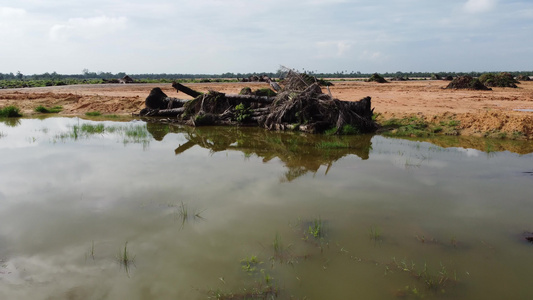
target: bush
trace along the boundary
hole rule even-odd
[[[7,107],[0,109],[0,117],[20,117],[22,116],[20,112],[19,108],[18,108],[14,106],[7,106]]]
[[[520,83],[518,81],[514,79],[512,75],[509,73],[503,72],[498,74],[486,73],[480,76],[479,79],[480,82],[489,87],[506,87],[517,88],[517,87],[516,83]]]

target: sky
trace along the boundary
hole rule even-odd
[[[237,0],[89,0],[0,0],[0,73],[20,72],[26,75],[56,72],[62,74],[80,74],[84,71],[137,74],[148,73],[212,74],[260,72],[275,72],[282,66],[299,70],[328,73],[337,72],[438,72],[533,71],[533,0],[527,0]]]

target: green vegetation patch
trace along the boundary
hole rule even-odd
[[[274,97],[278,94],[277,93],[268,88],[261,88],[263,89],[259,89],[254,92],[254,95],[259,96],[263,96]]]
[[[241,123],[243,123],[247,121],[251,118],[251,114],[249,109],[245,104],[241,103],[235,106],[235,120]]]
[[[5,118],[13,118],[20,117],[23,115],[20,113],[20,109],[14,106],[6,106],[8,107],[1,108],[0,111],[0,117]]]
[[[489,87],[504,87],[517,88],[517,83],[519,84],[520,82],[514,79],[514,77],[509,73],[503,72],[498,74],[488,73],[484,74],[479,77],[479,81],[485,85]]]
[[[395,118],[386,120],[382,122],[382,134],[386,136],[407,137],[429,137],[436,134],[449,135],[458,135],[458,126],[460,125],[459,121],[455,120],[442,121],[437,124],[428,122],[422,118],[415,116],[399,119]]]
[[[45,107],[41,105],[35,108],[36,113],[37,112],[45,114],[56,113],[58,113],[62,111],[62,106],[55,106],[51,108],[49,108]]]
[[[101,112],[97,111],[93,111],[91,112],[86,112],[85,115],[87,116],[91,116],[95,117],[96,116],[100,116],[102,115]]]

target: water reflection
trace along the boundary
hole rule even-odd
[[[15,127],[21,124],[20,118],[0,118],[0,123],[4,123],[6,126],[11,127]]]
[[[279,288],[279,299],[395,299],[531,299],[530,281],[532,245],[528,241],[531,231],[531,156],[499,152],[489,156],[483,151],[437,147],[431,144],[377,136],[335,137],[272,132],[257,128],[189,128],[138,123],[96,122],[62,118],[51,118],[46,120],[22,119],[21,126],[10,128],[0,122],[0,131],[6,134],[0,141],[0,201],[0,299],[202,299],[224,295],[245,298],[256,286]],[[133,128],[132,137],[146,132],[150,147],[142,152],[141,143],[129,146],[121,144],[128,130]],[[307,176],[333,165],[327,176]],[[297,179],[288,184],[280,184],[276,175],[284,172],[286,181]],[[270,290],[258,290],[263,296]]]
[[[188,142],[179,145],[175,150],[175,154],[179,155],[196,146],[208,149],[213,152],[228,151],[239,151],[248,156],[255,155],[262,158],[263,162],[268,162],[276,158],[282,161],[288,169],[284,176],[286,181],[291,181],[310,172],[316,173],[321,166],[326,166],[328,172],[334,162],[348,155],[355,155],[364,160],[368,159],[371,146],[372,135],[348,136],[335,136],[313,135],[299,133],[273,132],[258,128],[224,127],[203,127],[195,128],[183,126],[162,125],[147,123],[147,129],[156,140],[162,140],[167,133],[183,133]]]

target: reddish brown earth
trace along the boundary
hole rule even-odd
[[[382,84],[357,81],[335,81],[330,90],[333,96],[342,100],[358,100],[366,96],[372,96],[372,103],[376,113],[380,113],[380,120],[416,115],[434,123],[444,120],[459,120],[460,135],[483,136],[488,132],[505,133],[509,136],[520,131],[527,139],[533,139],[533,82],[522,82],[518,88],[495,88],[491,91],[453,90],[444,89],[449,82],[428,80],[393,82]],[[38,88],[8,89],[0,90],[0,107],[15,105],[26,115],[35,114],[34,108],[40,105],[51,107],[58,105],[63,107],[62,115],[70,115],[83,114],[90,111],[98,111],[104,114],[125,114],[138,113],[144,106],[144,100],[152,88],[159,87],[169,96],[185,99],[191,98],[183,93],[177,94],[170,84],[103,84],[101,85],[80,85]],[[249,86],[253,89],[267,87],[267,83],[198,83],[185,85],[202,92],[213,90],[226,93],[238,93],[244,86]]]

